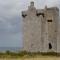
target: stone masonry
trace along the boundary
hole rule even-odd
[[[22,11],[23,23],[23,50],[25,50],[29,52],[60,52],[60,48],[59,50],[60,46],[59,39],[58,34],[59,36],[58,32],[59,34],[58,30],[58,27],[59,23],[58,25],[59,19],[59,9],[56,7],[47,8],[47,7],[46,5],[44,9],[36,9],[34,6],[34,2],[31,2],[29,8],[28,6],[28,10],[26,11]]]

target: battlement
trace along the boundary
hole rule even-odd
[[[30,2],[30,6],[34,6],[34,2],[32,2],[34,1]]]
[[[51,8],[47,8],[47,10],[54,10],[59,11],[59,8],[57,7],[49,7]]]
[[[59,13],[59,8],[57,7],[52,7],[48,8],[46,5],[44,9],[36,9],[34,6],[34,2],[32,2],[31,2],[29,7],[28,5],[28,10],[26,11],[22,11],[22,17],[26,17],[26,16],[31,14],[31,13],[39,15],[43,15],[43,17],[46,11],[50,11],[50,12],[55,14],[56,12]],[[48,12],[48,14],[49,14],[49,13]]]

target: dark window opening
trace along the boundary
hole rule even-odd
[[[49,45],[49,49],[52,49],[52,46],[50,42]]]
[[[27,15],[26,14],[22,14],[22,16],[24,19]]]
[[[44,18],[44,13],[38,13],[35,15],[40,16],[41,14]]]
[[[52,22],[52,20],[47,20],[48,22]]]

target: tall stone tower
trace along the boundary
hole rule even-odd
[[[28,6],[28,10],[26,11],[22,11],[23,23],[23,49],[29,52],[39,52],[37,51],[42,52],[53,52],[51,51],[56,52],[57,52],[57,38],[58,24],[59,11],[60,10],[56,7],[47,8],[47,6],[43,9],[36,9],[34,6],[34,2],[31,2],[29,8]]]

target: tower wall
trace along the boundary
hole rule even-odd
[[[30,52],[39,52],[37,51],[42,52],[56,52],[60,51],[59,49],[60,43],[58,42],[59,40],[58,34],[59,36],[58,31],[58,22],[59,12],[58,8],[55,7],[49,8],[46,7],[45,9],[37,9],[34,7],[34,3],[32,2],[30,6],[29,6],[27,11],[23,11],[22,13],[23,19],[23,47],[24,45],[23,49]]]
[[[36,15],[36,9],[31,10],[33,9],[27,11],[29,12],[25,13],[28,15],[23,19],[23,25],[24,29],[22,30],[24,30],[23,34],[24,44],[24,50],[32,52],[36,52],[40,51],[41,52],[42,51],[42,47],[41,36],[41,22],[43,18],[42,19],[40,15],[40,17]]]
[[[53,52],[57,52],[57,37],[58,27],[57,29],[58,25],[58,14],[59,14],[56,7],[52,7],[54,8],[47,8],[45,12],[46,16],[45,14],[46,18],[46,22],[45,20],[46,23],[45,28],[46,26],[45,31],[46,29],[45,35],[46,35],[45,39],[46,37],[45,42],[46,45],[45,44],[44,47],[45,50],[45,45],[46,47],[47,45],[48,50],[47,48],[46,51],[51,52],[49,51]]]

